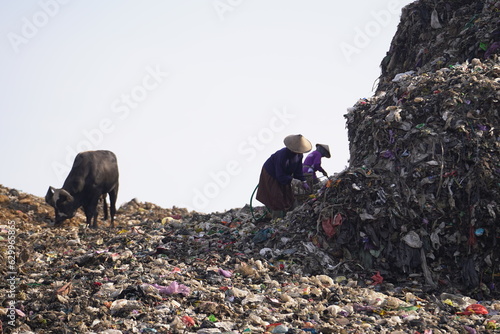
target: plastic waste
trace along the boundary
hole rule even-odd
[[[190,288],[186,286],[175,281],[174,281],[168,286],[163,286],[156,284],[150,284],[160,292],[158,293],[171,295],[176,294],[181,294],[187,297],[190,293]]]
[[[489,313],[485,306],[484,306],[480,304],[472,304],[468,306],[467,306],[464,311],[460,312],[457,312],[457,314],[464,315],[480,314],[485,315]]]
[[[218,271],[218,273],[227,278],[230,278],[232,276],[232,272],[230,272],[230,271],[219,268]]]
[[[191,317],[187,315],[185,315],[181,317],[182,322],[187,326],[189,327],[193,327],[196,323],[196,321]]]
[[[421,240],[419,235],[414,231],[410,231],[403,237],[403,241],[409,246],[413,248],[421,248],[423,244],[423,243]]]
[[[110,306],[110,310],[111,314],[115,314],[121,312],[129,312],[135,310],[140,310],[143,306],[141,302],[135,300],[119,299],[114,301],[113,301]]]

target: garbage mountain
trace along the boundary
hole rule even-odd
[[[321,237],[319,243],[328,249],[324,253],[344,259],[355,259],[366,269],[376,270],[395,279],[420,275],[428,286],[433,288],[452,283],[457,284],[466,291],[484,296],[496,294],[500,261],[497,250],[500,233],[500,152],[499,148],[500,50],[500,1],[417,1],[403,8],[401,20],[386,57],[382,61],[378,87],[373,97],[360,100],[344,115],[347,123],[350,157],[348,168],[331,179],[323,193],[310,203]]]

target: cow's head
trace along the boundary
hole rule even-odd
[[[76,211],[74,203],[74,199],[72,195],[67,191],[63,189],[56,189],[50,186],[45,197],[45,201],[55,209],[55,223],[58,224],[62,223],[65,220],[74,217]]]

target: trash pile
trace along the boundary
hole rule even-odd
[[[397,74],[411,71],[432,72],[448,66],[466,62],[475,58],[482,59],[490,59],[492,55],[500,53],[500,2],[496,0],[475,1],[471,0],[441,1],[421,0],[412,3],[403,8],[400,22],[396,33],[391,42],[390,48],[381,64],[382,71],[378,89],[387,90],[386,84],[390,85],[392,80]]]
[[[500,231],[497,226],[499,217],[500,189],[499,120],[498,110],[500,95],[500,65],[497,57],[493,60],[474,59],[469,63],[458,64],[434,71],[420,74],[407,72],[394,78],[386,91],[380,91],[373,98],[360,100],[346,115],[350,144],[350,168],[337,176],[333,185],[325,194],[325,204],[337,205],[336,209],[345,219],[338,236],[332,242],[338,246],[344,245],[358,256],[368,268],[375,267],[393,271],[410,273],[416,270],[426,275],[427,284],[434,285],[441,279],[462,281],[467,288],[481,288],[486,295],[500,270],[495,249]]]
[[[382,63],[383,73],[381,84],[372,98],[359,100],[346,114],[350,151],[350,167],[332,179],[316,209],[323,215],[319,218],[332,248],[346,256],[359,260],[364,268],[375,268],[393,276],[404,274],[420,274],[431,289],[452,283],[460,285],[462,290],[481,298],[491,298],[499,295],[495,287],[500,271],[497,247],[500,193],[499,109],[500,92],[499,1],[439,3],[419,1],[406,7],[397,33],[391,46],[392,61],[404,52],[405,62]],[[391,68],[404,71],[395,75]],[[416,61],[417,50],[424,51]],[[417,40],[407,40],[408,35]]]
[[[80,213],[60,227],[54,227],[49,219],[53,213],[43,199],[0,186],[0,260],[6,264],[10,232],[15,225],[15,268],[2,266],[0,321],[2,333],[95,333],[109,334],[130,333],[366,333],[459,333],[500,329],[500,302],[474,299],[451,289],[437,294],[427,294],[418,278],[409,276],[407,282],[389,282],[382,271],[362,271],[356,261],[329,262],[330,256],[318,246],[316,225],[306,228],[293,219],[307,218],[305,206],[312,210],[317,201],[298,207],[284,219],[255,222],[248,207],[230,210],[224,213],[202,214],[177,208],[167,209],[133,200],[121,206],[116,217],[117,228],[109,228],[109,223],[101,223],[98,229],[86,228],[84,214]],[[346,269],[347,274],[341,274],[339,268]]]

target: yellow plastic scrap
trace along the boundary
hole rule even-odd
[[[346,276],[337,276],[335,279],[336,282],[339,283],[340,283],[347,280]]]
[[[49,262],[50,262],[57,258],[57,254],[53,252],[49,252],[51,253],[46,253],[47,258],[46,261]]]
[[[163,225],[169,222],[171,222],[175,220],[174,218],[168,216],[163,218],[162,218],[161,222]]]
[[[454,303],[450,299],[446,299],[442,302],[445,304],[455,307]]]
[[[493,330],[498,328],[498,326],[495,320],[488,320],[486,324],[486,329],[493,329]]]

